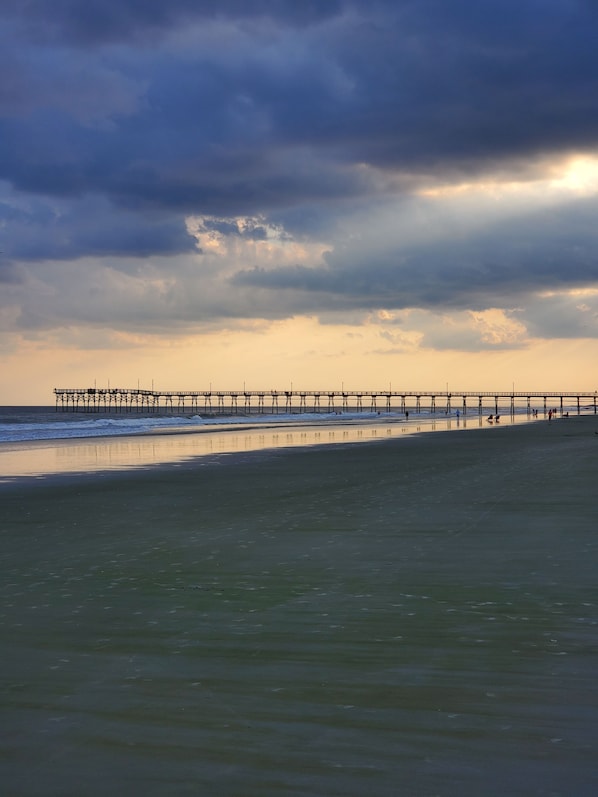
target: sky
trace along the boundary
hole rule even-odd
[[[0,404],[52,404],[54,387],[138,387],[166,390],[305,389],[596,390],[598,381],[598,6],[592,0],[155,0],[2,0],[0,7]]]

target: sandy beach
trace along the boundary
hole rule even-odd
[[[234,454],[149,469],[18,482],[0,486],[2,747],[0,787],[12,797],[125,794],[281,797],[532,795],[591,797],[598,791],[598,669],[597,508],[598,418],[589,415],[519,426],[428,434],[372,443]]]

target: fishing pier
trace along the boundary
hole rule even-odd
[[[551,408],[563,413],[566,406],[579,414],[583,411],[597,413],[597,392],[511,391],[463,391],[345,390],[227,390],[169,391],[122,388],[54,388],[56,410],[65,412],[106,413],[178,414],[233,415],[365,412],[372,413],[409,412],[452,413],[458,411],[464,415],[473,412],[482,414],[488,411],[498,414],[502,411],[514,414],[516,407],[531,413],[535,408],[547,413]]]

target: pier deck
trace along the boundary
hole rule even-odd
[[[500,410],[514,412],[517,407],[532,412],[533,408],[541,409],[546,413],[551,408],[563,413],[565,407],[573,407],[578,413],[590,411],[597,413],[597,392],[557,391],[471,391],[344,390],[229,390],[169,391],[122,388],[95,388],[54,388],[57,411],[95,413],[105,412],[178,414],[182,413],[227,414],[327,413],[342,412],[440,412],[483,413],[490,410],[497,414]]]

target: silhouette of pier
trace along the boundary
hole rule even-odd
[[[56,410],[65,412],[171,414],[191,413],[211,415],[302,413],[383,412],[450,414],[458,411],[462,414],[509,411],[514,414],[517,406],[531,414],[534,409],[542,409],[545,414],[550,409],[563,413],[568,406],[579,414],[583,411],[597,413],[597,392],[545,391],[452,391],[363,390],[224,390],[170,391],[123,388],[94,388],[55,388]]]

